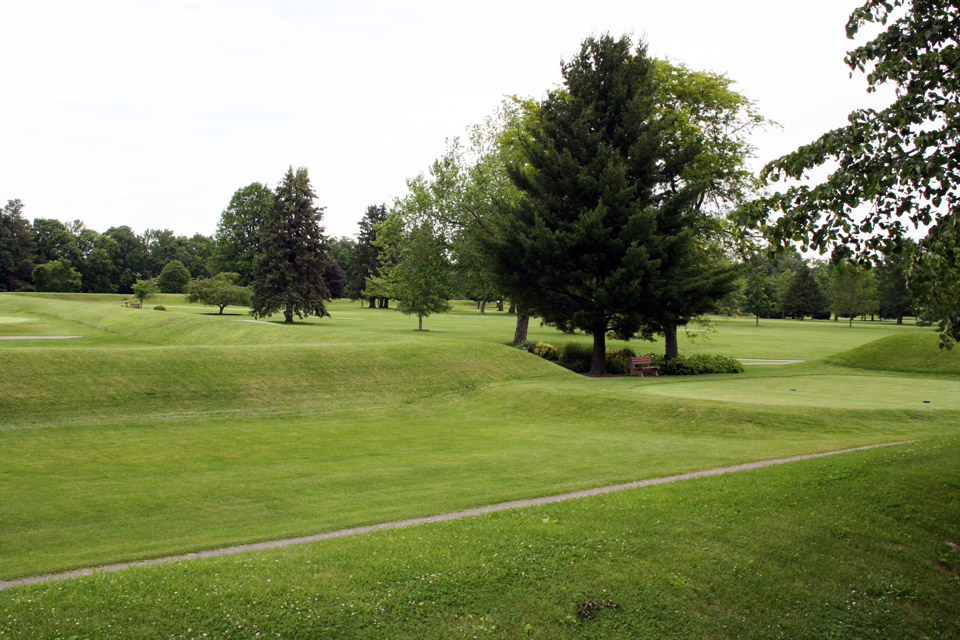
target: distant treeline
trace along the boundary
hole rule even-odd
[[[237,191],[222,214],[216,235],[181,236],[168,229],[135,232],[128,226],[112,227],[101,233],[87,227],[79,219],[69,223],[38,217],[31,222],[24,217],[24,203],[10,199],[0,212],[0,287],[8,291],[55,291],[129,294],[136,280],[158,277],[163,292],[181,293],[191,278],[207,278],[222,272],[239,273],[239,285],[249,285],[257,247],[257,199],[269,192],[263,184],[255,183]],[[754,315],[760,318],[819,318],[868,316],[901,320],[913,312],[903,260],[895,257],[880,260],[869,268],[846,265],[838,267],[826,262],[806,260],[794,252],[741,264],[742,270],[735,291],[718,302],[717,313]],[[359,241],[345,236],[326,240],[329,265],[325,280],[332,297],[362,298],[370,287],[368,280],[376,270],[378,230],[388,211],[382,205],[369,207],[360,225]],[[477,289],[467,273],[452,277],[458,297],[484,303],[489,299],[503,298]]]
[[[149,229],[139,235],[128,226],[111,227],[102,232],[88,228],[81,220],[65,223],[55,219],[37,218],[31,222],[24,216],[25,206],[21,200],[9,200],[0,212],[0,291],[49,291],[130,294],[136,280],[166,276],[158,280],[164,292],[181,293],[190,279],[207,278],[222,272],[237,272],[244,276],[240,284],[249,284],[250,263],[241,263],[233,251],[236,245],[234,230],[225,227],[221,219],[221,228],[215,236],[196,234],[191,237],[176,234],[170,229]],[[345,238],[329,241],[331,259],[352,249],[354,241]],[[338,286],[333,282],[332,293],[342,296],[343,282]],[[223,215],[229,217],[229,209]]]

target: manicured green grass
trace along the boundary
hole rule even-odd
[[[425,319],[425,333],[416,332],[417,320],[391,309],[370,309],[348,301],[335,301],[328,305],[332,318],[307,318],[295,328],[250,322],[250,317],[238,308],[227,308],[227,312],[235,315],[218,316],[215,308],[187,305],[181,296],[163,295],[157,301],[168,307],[167,312],[122,307],[118,295],[108,300],[86,301],[81,294],[0,294],[0,316],[37,317],[55,330],[87,337],[71,342],[71,346],[200,345],[250,345],[355,342],[372,346],[387,342],[440,339],[482,341],[506,344],[512,341],[516,318],[504,312],[490,311],[482,316],[471,302],[455,301],[453,312]],[[681,353],[711,353],[746,358],[816,359],[847,350],[887,336],[916,333],[934,335],[929,328],[898,326],[891,321],[855,322],[852,329],[842,322],[823,321],[763,320],[758,328],[752,318],[714,318],[714,331],[679,334]],[[569,341],[589,342],[591,338],[583,334],[569,335],[541,325],[535,319],[530,322],[529,339],[557,344]],[[663,352],[663,342],[634,341],[628,344],[638,352]],[[51,348],[50,343],[0,345],[4,348]],[[613,348],[626,343],[610,340],[607,345]]]
[[[388,638],[956,638],[960,633],[956,611],[960,596],[960,553],[955,549],[960,523],[960,439],[951,437],[728,475],[425,526],[328,541],[278,550],[143,568],[0,592],[0,637],[155,638]],[[601,604],[592,620],[577,615],[589,597]]]
[[[848,371],[842,375],[830,373],[767,377],[760,381],[755,378],[730,378],[689,381],[653,386],[643,389],[647,393],[691,400],[698,399],[736,403],[819,407],[825,409],[882,409],[916,411],[960,410],[960,381],[858,374]]]
[[[845,366],[862,369],[939,374],[960,375],[960,349],[956,348],[949,350],[938,348],[938,337],[930,331],[920,333],[897,334],[865,344],[845,352],[832,355],[828,360]]]
[[[270,417],[264,415],[152,420],[148,416],[65,426],[48,425],[8,430],[0,433],[0,504],[5,505],[0,531],[0,577],[10,577],[243,542],[309,533],[740,462],[915,437],[956,429],[957,413],[838,411],[827,416],[815,409],[790,411],[760,407],[714,407],[637,393],[648,382],[620,379],[619,388],[558,381],[502,384],[402,406]]]
[[[333,302],[331,319],[312,319],[292,326],[247,321],[247,315],[220,316],[167,295],[138,310],[122,307],[117,296],[0,295],[0,334],[84,335],[75,341],[0,341],[0,579],[316,532],[741,462],[911,438],[955,444],[960,418],[960,371],[926,367],[930,330],[884,323],[842,323],[719,319],[707,340],[683,340],[681,349],[741,357],[805,359],[808,364],[751,368],[743,375],[688,378],[584,378],[505,344],[513,335],[514,317],[494,311],[481,316],[469,303],[457,303],[452,314],[427,319],[428,332],[415,332],[416,320],[395,312]],[[593,635],[593,628],[568,624],[568,602],[561,618],[519,596],[521,616],[505,615],[498,594],[524,591],[524,574],[481,574],[468,579],[476,594],[473,620],[445,607],[434,622],[390,627],[392,636],[484,634],[467,619],[514,637],[531,623],[530,633]],[[184,629],[171,631],[163,616],[185,621],[154,579],[183,594],[208,571],[206,563],[148,571],[138,598],[154,591],[161,606],[151,613],[138,613],[122,635],[191,635]],[[49,593],[81,611],[96,599],[82,584],[125,584],[122,576],[0,593],[0,627],[13,617],[39,636],[50,635],[39,610],[15,595]],[[695,596],[695,612],[708,617],[770,584],[752,581],[740,593],[722,581]],[[604,574],[668,589],[664,575],[610,549]],[[885,359],[869,345],[882,338],[896,341],[913,374],[867,372]],[[268,556],[251,556],[261,578],[231,571],[217,590],[235,587],[243,609],[248,587],[272,578]],[[661,559],[682,575],[716,569],[690,555],[685,566],[679,546]],[[666,610],[654,608],[616,629],[655,634]],[[94,616],[80,637],[107,635],[117,610],[59,615]],[[355,575],[375,576],[385,566],[344,544]],[[733,496],[748,505],[766,498],[799,504],[787,489],[771,495],[746,485]],[[249,615],[276,615],[284,592],[265,588]],[[571,515],[569,537],[588,536],[605,521]],[[532,322],[530,338],[557,343],[590,337],[564,335]],[[399,566],[416,566],[421,547],[402,547],[391,557]],[[790,536],[774,526],[773,533],[797,541],[800,557],[816,552],[819,539]],[[519,518],[511,535],[532,539],[542,535],[538,525]],[[563,575],[564,541],[547,542],[544,553],[562,558],[549,575]],[[625,520],[648,522],[635,503],[615,503]],[[366,607],[357,628],[375,631],[384,618]],[[316,637],[317,628],[294,626],[276,628],[286,637]],[[669,538],[684,539],[683,513],[677,508]],[[711,626],[692,626],[691,638],[728,633]],[[452,523],[440,528],[465,541],[469,525]],[[632,343],[637,352],[659,350],[660,344]],[[462,552],[490,557],[481,543]],[[243,627],[220,635],[249,636],[248,620]],[[220,620],[216,611],[200,610],[204,620]],[[758,626],[784,623],[761,615]],[[928,469],[923,483],[944,479]],[[761,637],[760,627],[747,625],[745,633]],[[928,620],[915,629],[940,629]],[[944,507],[921,500],[919,509]],[[324,613],[322,625],[339,624]],[[831,365],[813,361],[831,355]]]

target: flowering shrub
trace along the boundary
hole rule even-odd
[[[533,351],[534,354],[550,361],[557,361],[559,354],[559,350],[556,346],[543,342],[538,342]]]

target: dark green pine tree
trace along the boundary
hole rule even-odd
[[[379,275],[379,248],[375,243],[378,227],[387,217],[387,211],[384,204],[368,206],[364,216],[359,223],[359,230],[357,242],[347,273],[348,284],[344,293],[352,300],[360,300],[368,278]],[[377,302],[376,298],[370,298],[369,307],[374,308]]]
[[[783,295],[781,302],[781,309],[784,315],[797,319],[801,319],[805,316],[822,314],[828,310],[828,303],[820,287],[817,283],[810,268],[803,264],[796,273]]]
[[[329,316],[324,301],[330,299],[323,278],[327,263],[325,240],[320,224],[323,208],[313,205],[316,195],[310,184],[307,169],[302,167],[295,170],[290,166],[283,180],[275,189],[274,202],[263,221],[260,243],[260,252],[255,263],[253,287],[252,314],[256,317],[265,317],[283,310],[286,323],[293,323],[293,315],[302,318],[308,315]]]
[[[540,105],[539,118],[531,124],[528,138],[520,142],[523,160],[509,167],[510,176],[523,195],[501,218],[499,233],[486,241],[497,281],[508,296],[563,330],[581,329],[594,337],[591,374],[604,374],[606,334],[626,339],[639,335],[648,338],[673,318],[665,318],[661,298],[682,295],[683,286],[671,281],[671,275],[694,268],[690,261],[700,256],[693,249],[696,190],[677,178],[697,151],[670,147],[671,115],[657,110],[653,63],[640,43],[634,54],[629,37],[616,40],[609,35],[585,41],[577,57],[563,66],[564,90],[554,92]]]
[[[23,218],[23,203],[19,199],[9,200],[0,211],[0,290],[17,291],[30,286],[34,265],[33,258],[35,246],[30,223]]]

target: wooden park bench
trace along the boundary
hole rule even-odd
[[[652,360],[650,356],[639,356],[635,357],[630,357],[629,374],[630,376],[639,375],[643,377],[648,375],[648,372],[652,372],[652,376],[659,376],[659,366],[655,366],[651,364]]]
[[[132,302],[128,305],[132,308],[141,308],[141,304],[139,303]]]

